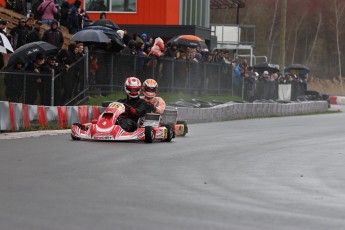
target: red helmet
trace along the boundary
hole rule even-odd
[[[143,88],[142,86],[143,92],[143,94],[148,98],[152,98],[156,96],[158,90],[158,86],[157,82],[153,79],[148,79],[143,82]]]
[[[124,86],[125,91],[128,96],[132,98],[136,98],[139,97],[140,92],[141,88],[141,83],[139,79],[135,77],[130,77],[126,79]]]

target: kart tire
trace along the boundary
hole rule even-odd
[[[145,143],[153,143],[154,138],[154,134],[153,127],[151,126],[146,126],[145,129]]]
[[[172,138],[176,137],[175,136],[173,126],[169,125],[164,126],[167,128],[167,139],[164,141],[169,142],[171,142]]]
[[[180,124],[184,126],[184,131],[182,135],[182,136],[186,136],[186,135],[188,132],[188,126],[186,122],[187,121],[177,121],[176,124]]]

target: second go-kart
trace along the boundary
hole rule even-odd
[[[73,124],[71,128],[71,136],[73,140],[93,140],[116,141],[129,141],[134,140],[143,141],[147,143],[151,143],[155,141],[163,141],[170,142],[175,137],[174,128],[171,124],[163,124],[161,115],[152,113],[146,114],[145,117],[139,119],[138,124],[138,128],[133,132],[127,132],[120,126],[119,121],[121,118],[121,114],[125,113],[125,105],[119,102],[114,102],[109,104],[109,105],[99,117],[98,119],[94,119],[91,123],[81,124]]]

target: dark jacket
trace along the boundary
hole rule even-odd
[[[57,47],[60,49],[62,48],[64,42],[64,38],[62,32],[58,29],[54,29],[52,28],[46,31],[45,31],[42,37],[42,41],[44,41],[56,46]]]

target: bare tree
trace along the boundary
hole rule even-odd
[[[317,42],[318,36],[322,23],[322,15],[323,14],[319,13],[319,20],[316,32],[312,44],[307,60],[307,65],[311,65],[310,64],[313,60],[312,61],[313,57],[312,55]]]
[[[343,88],[342,75],[341,57],[340,44],[340,40],[341,28],[340,23],[343,19],[344,14],[345,6],[341,1],[337,0],[335,0],[334,3],[335,22],[336,43],[337,50],[338,64],[338,76],[341,84],[341,88]]]
[[[296,49],[299,39],[300,41],[299,36],[300,30],[306,14],[303,14],[301,18],[298,20],[297,21],[297,22],[294,33],[293,48],[292,54],[291,63],[294,63],[295,59]]]
[[[273,15],[272,20],[270,31],[268,39],[268,42],[267,53],[271,53],[270,50],[271,52],[273,45],[274,47],[273,39],[273,35],[274,29],[276,22],[278,7],[278,0],[275,0],[275,6]]]

